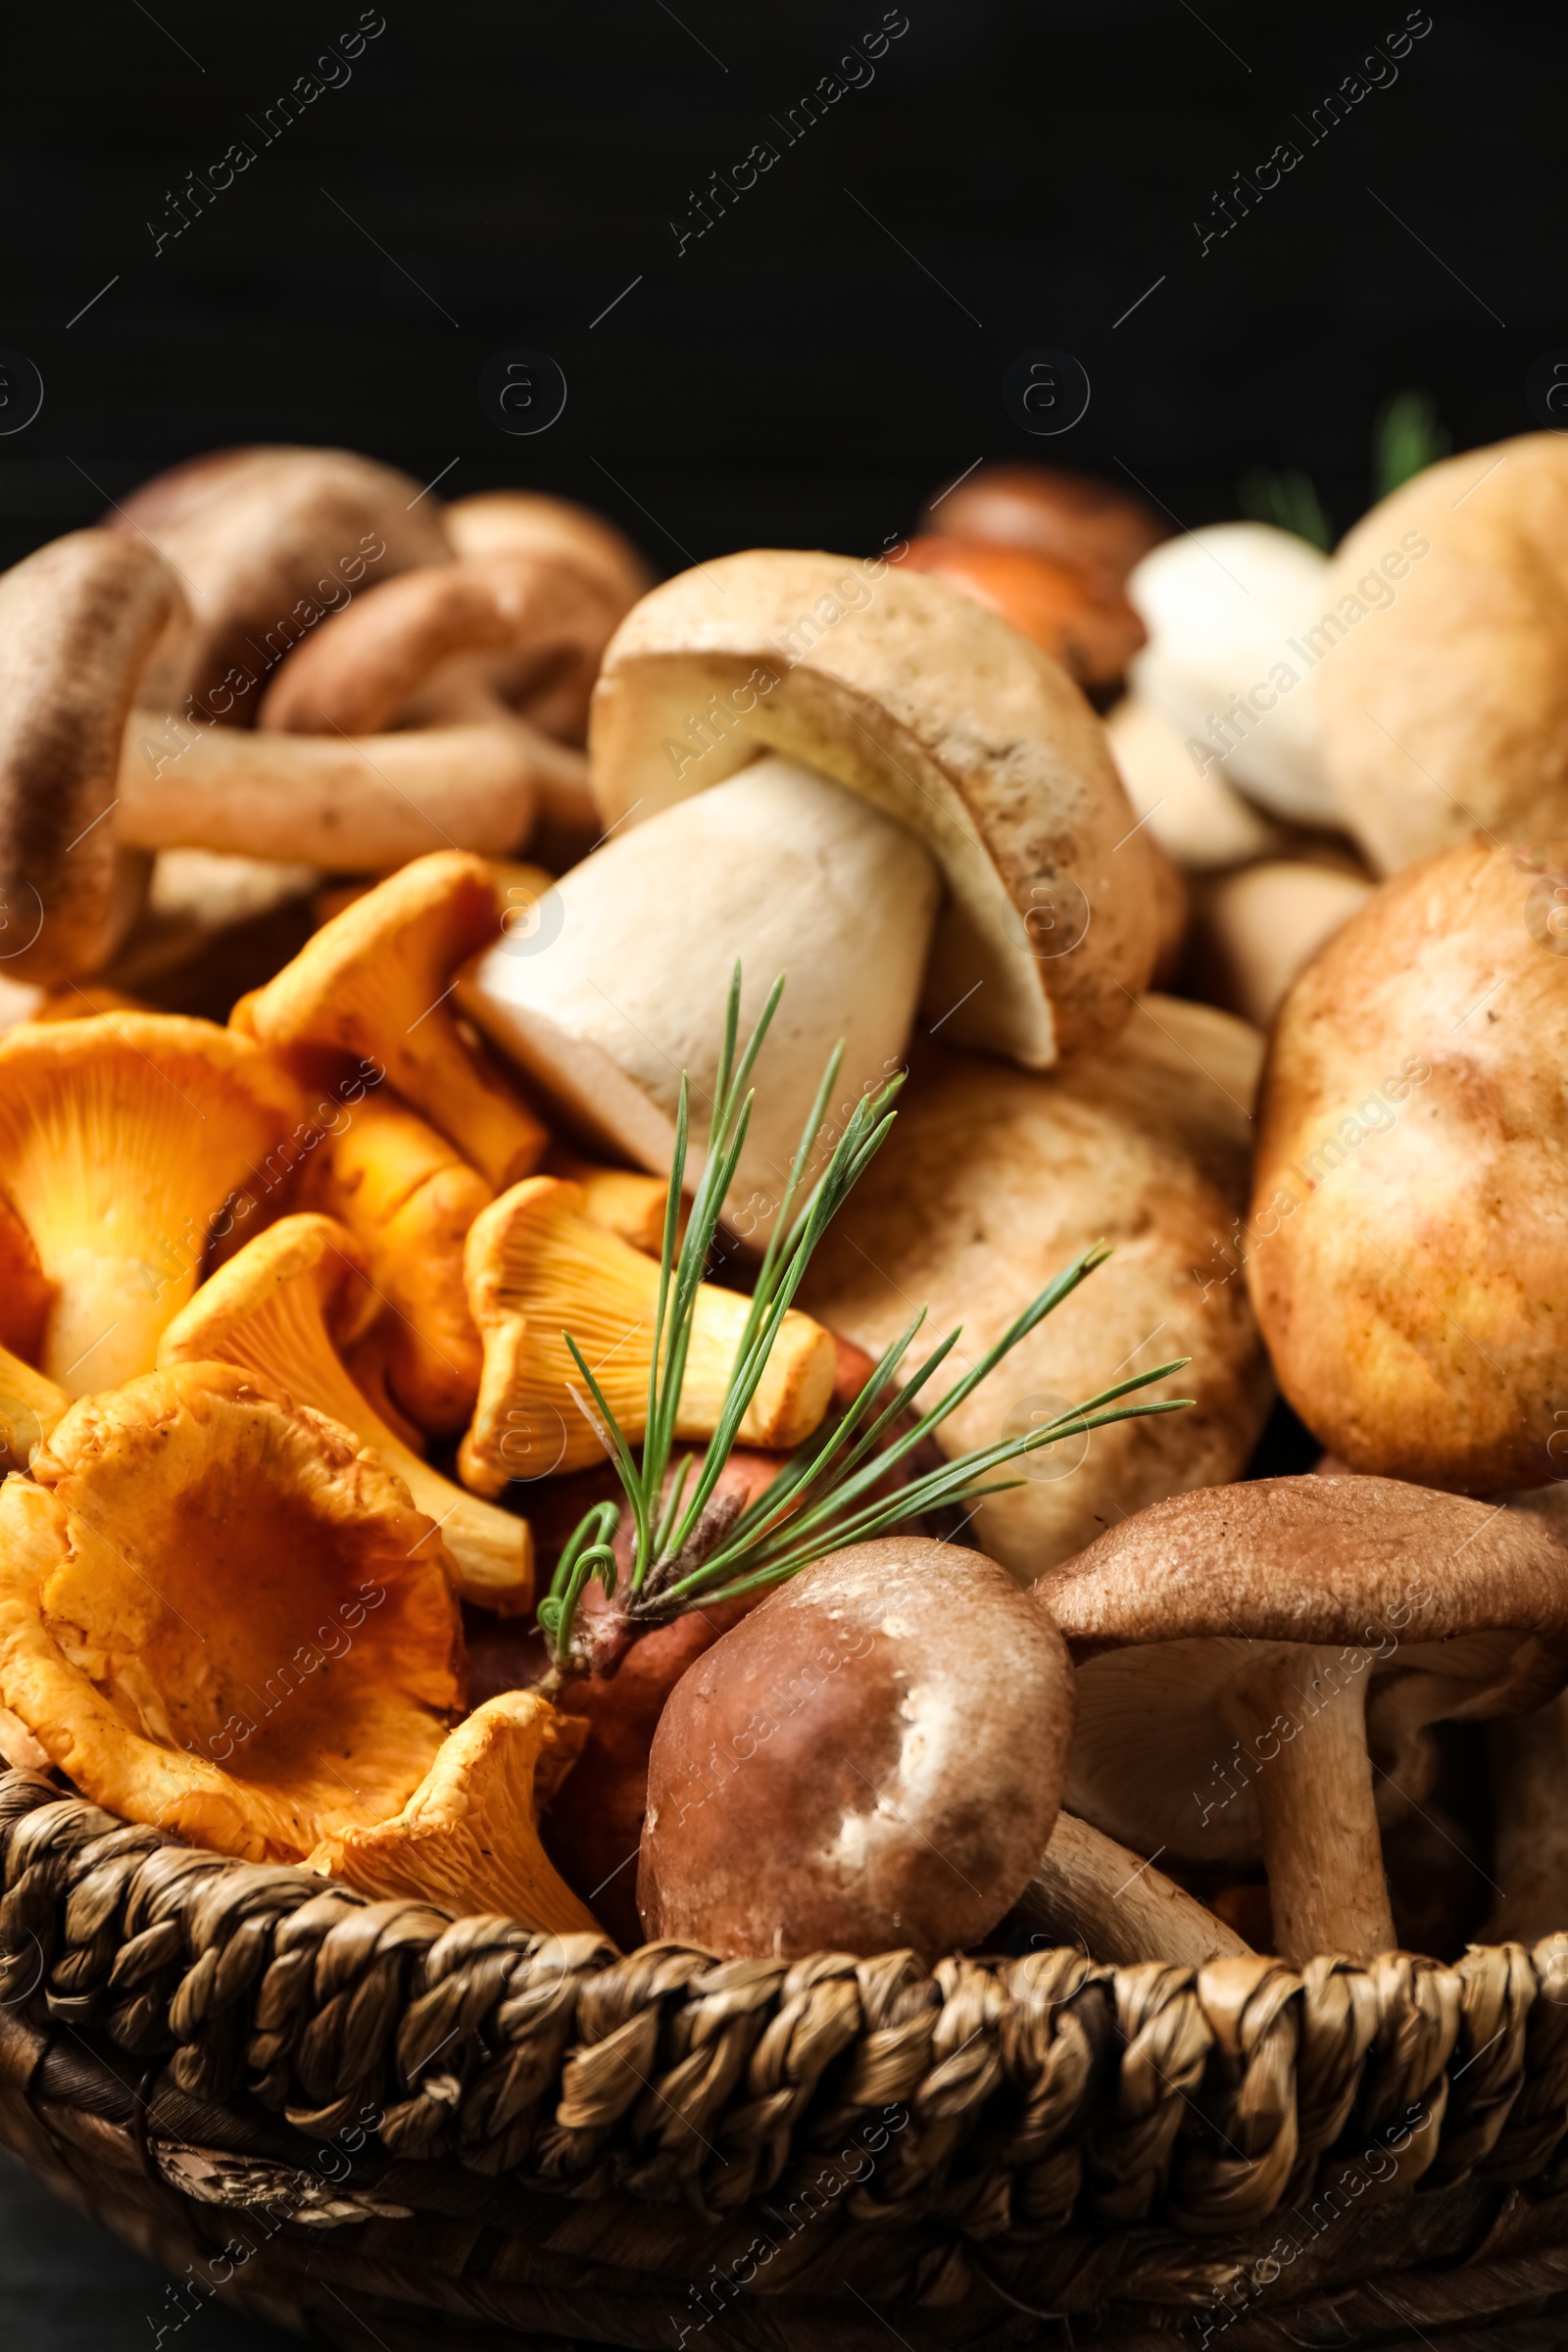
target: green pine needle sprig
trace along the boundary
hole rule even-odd
[[[960,1337],[955,1329],[902,1381],[895,1377],[925,1320],[923,1308],[882,1354],[858,1396],[748,1505],[716,1490],[783,1322],[825,1229],[889,1134],[902,1077],[858,1100],[816,1182],[806,1184],[842,1067],[843,1044],[830,1056],[794,1158],[755,1284],[721,1411],[701,1459],[687,1453],[672,1470],[679,1403],[698,1297],[748,1134],[752,1108],[751,1076],[784,988],[777,978],[749,1040],[739,1046],[741,967],[736,963],[730,986],[707,1149],[684,1237],[677,1242],[690,1134],[688,1078],[682,1074],[662,1243],[644,1439],[635,1452],[571,1333],[563,1334],[583,1385],[572,1393],[614,1464],[631,1517],[631,1566],[622,1592],[614,1547],[621,1506],[607,1500],[588,1510],[564,1548],[537,1617],[551,1646],[554,1681],[589,1671],[612,1672],[632,1641],[693,1607],[723,1602],[784,1580],[814,1560],[930,1511],[1017,1485],[992,1474],[1044,1446],[1125,1419],[1183,1409],[1191,1398],[1121,1400],[1184,1367],[1178,1358],[1110,1387],[1039,1428],[961,1454],[888,1491],[885,1484],[1014,1348],[1111,1253],[1098,1243],[1053,1279],[941,1400],[915,1413],[918,1399]],[[596,1576],[612,1607],[579,1628],[577,1604]]]

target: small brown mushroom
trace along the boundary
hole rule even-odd
[[[1032,551],[1051,561],[1098,572],[1114,581],[1122,582],[1145,554],[1170,535],[1168,525],[1137,495],[1085,473],[1023,462],[988,464],[928,503],[923,515],[924,528]]]
[[[655,575],[638,549],[612,523],[587,508],[544,493],[518,490],[496,490],[454,501],[445,510],[446,530],[459,557],[482,557],[505,553],[559,559],[596,580],[625,611],[654,586]]]
[[[1108,690],[1124,677],[1131,659],[1145,641],[1145,627],[1118,584],[1097,571],[1084,571],[1027,549],[972,539],[930,534],[911,538],[900,561],[903,568],[941,580],[1000,614],[1060,664],[1087,690]]]
[[[91,971],[106,959],[135,913],[147,880],[148,861],[118,851],[112,819],[124,725],[153,648],[182,606],[178,580],[157,554],[144,545],[85,529],[42,547],[0,578],[0,949],[6,978],[54,985]]]
[[[1056,1630],[1003,1570],[977,1552],[904,1536],[848,1548],[799,1573],[698,1658],[674,1688],[652,1744],[637,1896],[647,1934],[704,1945],[724,1955],[805,1955],[823,1948],[868,1955],[909,1946],[928,1960],[984,1936],[1021,1895],[1053,1831],[1070,1729],[1073,1678]]]
[[[1568,1551],[1540,1521],[1391,1480],[1305,1475],[1177,1495],[1124,1522],[1036,1587],[1077,1661],[1078,1720],[1064,1801],[1107,1834],[1140,1848],[1204,1862],[1265,1859],[1279,1947],[1295,1964],[1331,1949],[1366,1962],[1395,1942],[1379,1840],[1379,1819],[1394,1819],[1426,1794],[1435,1761],[1425,1728],[1438,1720],[1517,1714],[1539,1705],[1568,1681]]]

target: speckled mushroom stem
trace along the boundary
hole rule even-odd
[[[1254,1671],[1228,1710],[1259,1761],[1254,1786],[1271,1897],[1275,1942],[1280,1954],[1298,1966],[1319,1952],[1339,1952],[1364,1964],[1396,1944],[1384,1871],[1365,1724],[1365,1661],[1342,1647],[1290,1646]]]

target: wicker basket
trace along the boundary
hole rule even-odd
[[[164,2343],[214,2295],[353,2352],[593,2344],[731,2352],[916,2352],[1076,2341],[1159,2352],[1177,2340],[1246,2352],[1327,2345],[1560,2346],[1567,2338],[1568,1937],[1468,1953],[1455,1967],[1395,1954],[1364,1970],[1334,1960],[1102,1968],[1059,1948],[1010,1960],[948,1959],[930,1974],[906,1955],[727,1963],[666,1943],[618,1958],[592,1937],[545,1940],[497,1918],[451,1921],[413,1903],[370,1904],[301,1871],[248,1865],[179,1846],[17,1771],[0,1778],[6,2004],[0,2008],[0,2132],[35,2172],[169,2269]]]

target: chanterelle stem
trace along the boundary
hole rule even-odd
[[[1253,1781],[1260,1817],[1277,1950],[1297,1966],[1320,1952],[1338,1952],[1364,1963],[1396,1944],[1384,1871],[1365,1728],[1367,1662],[1342,1648],[1293,1646],[1276,1651],[1233,1697],[1231,1711],[1258,1762]]]

